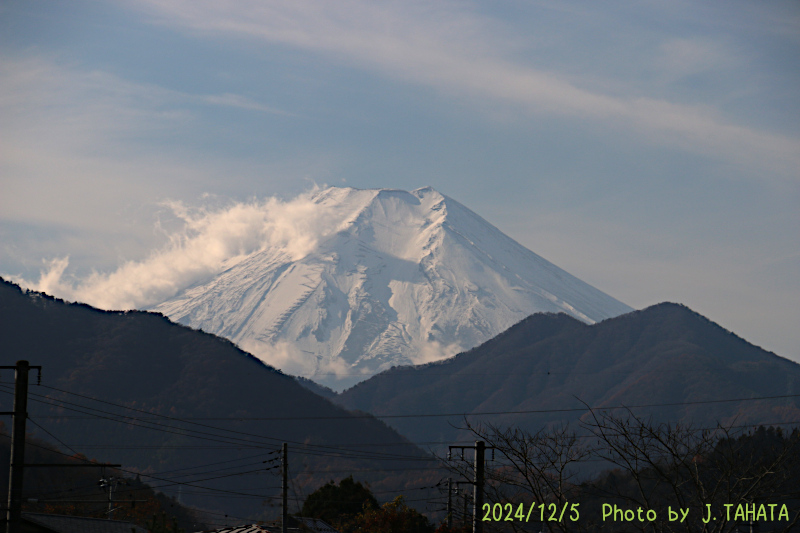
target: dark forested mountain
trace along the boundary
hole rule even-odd
[[[425,454],[383,423],[368,416],[352,414],[309,390],[295,379],[269,367],[226,340],[176,324],[153,312],[104,312],[82,304],[71,304],[0,281],[0,332],[6,366],[21,358],[43,367],[41,387],[31,378],[28,430],[70,452],[79,452],[101,461],[118,462],[158,489],[184,502],[222,513],[230,523],[237,516],[275,515],[279,503],[278,450],[282,442],[289,442],[292,507],[321,484],[353,474],[385,499],[415,487],[433,485],[444,474],[432,472]],[[663,304],[589,325],[563,314],[534,314],[483,345],[443,362],[389,370],[340,394],[336,399],[343,407],[377,414],[495,413],[470,417],[470,421],[537,430],[549,424],[575,422],[588,416],[586,405],[599,407],[671,404],[659,407],[634,407],[635,413],[661,420],[714,424],[772,424],[800,420],[800,365],[752,345],[682,305]],[[454,427],[465,424],[462,416],[393,418],[384,419],[412,441],[448,443],[467,436]],[[13,389],[10,371],[0,375],[0,410],[10,410]],[[420,502],[429,496],[413,492]]]
[[[651,415],[657,420],[712,425],[718,421],[727,424],[768,424],[800,420],[799,397],[708,403],[723,400],[800,394],[800,365],[760,349],[682,305],[665,303],[589,325],[563,314],[534,314],[481,346],[440,363],[391,369],[343,392],[336,401],[347,408],[364,410],[376,414],[457,413],[495,412],[499,414],[469,417],[471,422],[516,425],[533,431],[552,423],[576,422],[589,414],[583,403],[593,407],[628,406],[671,403],[665,407],[637,408],[636,414]],[[452,440],[466,436],[452,426],[464,426],[463,416],[428,418],[386,418],[387,422],[413,441]],[[507,411],[533,411],[523,414],[502,414]]]
[[[279,450],[282,442],[288,442],[293,497],[302,501],[303,495],[325,482],[354,473],[358,479],[371,482],[373,489],[390,490],[430,483],[425,474],[426,455],[377,419],[355,416],[305,388],[294,379],[270,367],[221,338],[172,323],[162,315],[145,312],[104,312],[82,304],[72,304],[35,292],[25,292],[15,285],[0,279],[0,335],[5,366],[22,359],[42,367],[42,385],[38,387],[31,376],[28,429],[35,435],[102,461],[121,463],[127,468],[153,475],[142,479],[184,501],[232,515],[254,515],[279,509]],[[0,410],[12,410],[13,372],[4,371],[0,388]]]
[[[123,475],[118,469],[95,466],[72,467],[28,468],[24,475],[23,512],[80,516],[108,519],[108,487],[98,484],[99,478],[126,478],[124,483],[117,483],[113,494],[114,506],[113,519],[127,521],[146,527],[152,523],[154,516],[165,516],[171,523],[173,519],[186,531],[196,531],[207,528],[201,515],[195,513],[163,494],[157,493],[141,480]],[[86,458],[65,453],[49,443],[30,437],[26,440],[25,463],[83,465],[88,462]],[[11,438],[4,425],[0,422],[0,457],[10,457]],[[0,501],[8,502],[9,468],[0,468]]]

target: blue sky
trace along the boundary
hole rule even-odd
[[[429,185],[463,203],[533,251],[637,309],[662,301],[680,301],[766,349],[800,361],[800,130],[800,5],[795,1],[626,2],[514,1],[480,2],[434,2],[137,0],[0,2],[0,273],[35,281],[52,260],[70,257],[62,278],[75,283],[94,272],[107,273],[165,246],[180,228],[173,202],[205,207],[274,196],[289,199],[317,184],[410,189]]]

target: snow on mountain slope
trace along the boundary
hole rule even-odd
[[[441,359],[482,343],[533,312],[565,312],[589,324],[633,309],[586,284],[512,240],[466,207],[428,187],[413,191],[331,188],[315,193],[312,199],[331,227],[309,252],[300,257],[285,248],[269,247],[230,261],[223,273],[187,289],[153,308],[184,324],[224,336],[270,364],[340,390],[394,365],[421,363]]]

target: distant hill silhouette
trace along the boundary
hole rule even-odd
[[[300,385],[294,378],[269,367],[226,340],[173,323],[160,314],[145,312],[104,312],[83,304],[68,303],[40,293],[26,291],[0,278],[0,337],[5,366],[22,359],[42,367],[42,387],[31,378],[28,429],[43,439],[54,442],[36,423],[74,450],[102,461],[114,462],[163,478],[193,483],[182,486],[142,476],[144,480],[187,503],[247,517],[279,510],[279,479],[276,459],[282,441],[289,442],[293,497],[300,498],[326,481],[355,473],[357,479],[371,482],[373,489],[398,490],[408,485],[432,484],[422,468],[431,463],[410,460],[427,456],[377,419],[353,415]],[[0,410],[12,410],[14,372],[4,371],[0,388]],[[102,403],[63,391],[111,402]],[[200,486],[229,491],[213,493]],[[173,472],[200,465],[208,467]]]
[[[24,472],[23,513],[40,513],[98,518],[108,518],[107,489],[98,485],[98,480],[102,475],[119,478],[121,474],[116,468],[86,467],[70,467],[30,468]],[[163,494],[156,493],[143,482],[127,476],[126,483],[117,485],[114,496],[115,508],[112,519],[127,521],[146,527],[156,515],[166,514],[168,519],[176,518],[179,526],[187,531],[194,531],[205,528],[202,518]],[[83,457],[70,456],[49,443],[30,437],[26,440],[25,463],[66,464],[85,464],[90,461]],[[10,437],[4,424],[0,423],[0,457],[10,457]],[[0,468],[0,501],[7,502],[8,494],[9,471],[7,463],[4,468]]]
[[[577,409],[572,411],[470,417],[470,421],[506,425],[518,425],[533,432],[552,423],[575,423],[588,413],[581,401],[593,407],[694,402],[800,394],[800,365],[754,346],[681,304],[663,303],[589,326],[564,314],[535,314],[480,346],[445,361],[420,366],[394,368],[344,391],[334,400],[347,408],[364,410],[374,414],[463,413]],[[636,409],[639,414],[652,415],[655,420],[690,423],[703,427],[717,423],[760,424],[800,421],[800,397],[764,400],[690,404]],[[456,417],[444,418],[386,418],[387,422],[415,442],[453,440],[467,436],[450,425],[463,426],[464,418]]]

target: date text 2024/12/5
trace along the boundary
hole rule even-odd
[[[532,515],[534,520],[545,521],[556,521],[561,522],[565,517],[565,513],[567,519],[574,522],[578,520],[580,516],[577,503],[570,504],[566,501],[561,507],[554,503],[538,505],[538,513],[535,513],[537,505],[534,501],[526,510],[525,505],[521,503],[516,506],[510,503],[483,504],[482,509],[484,513],[482,521],[510,521],[529,522]]]

